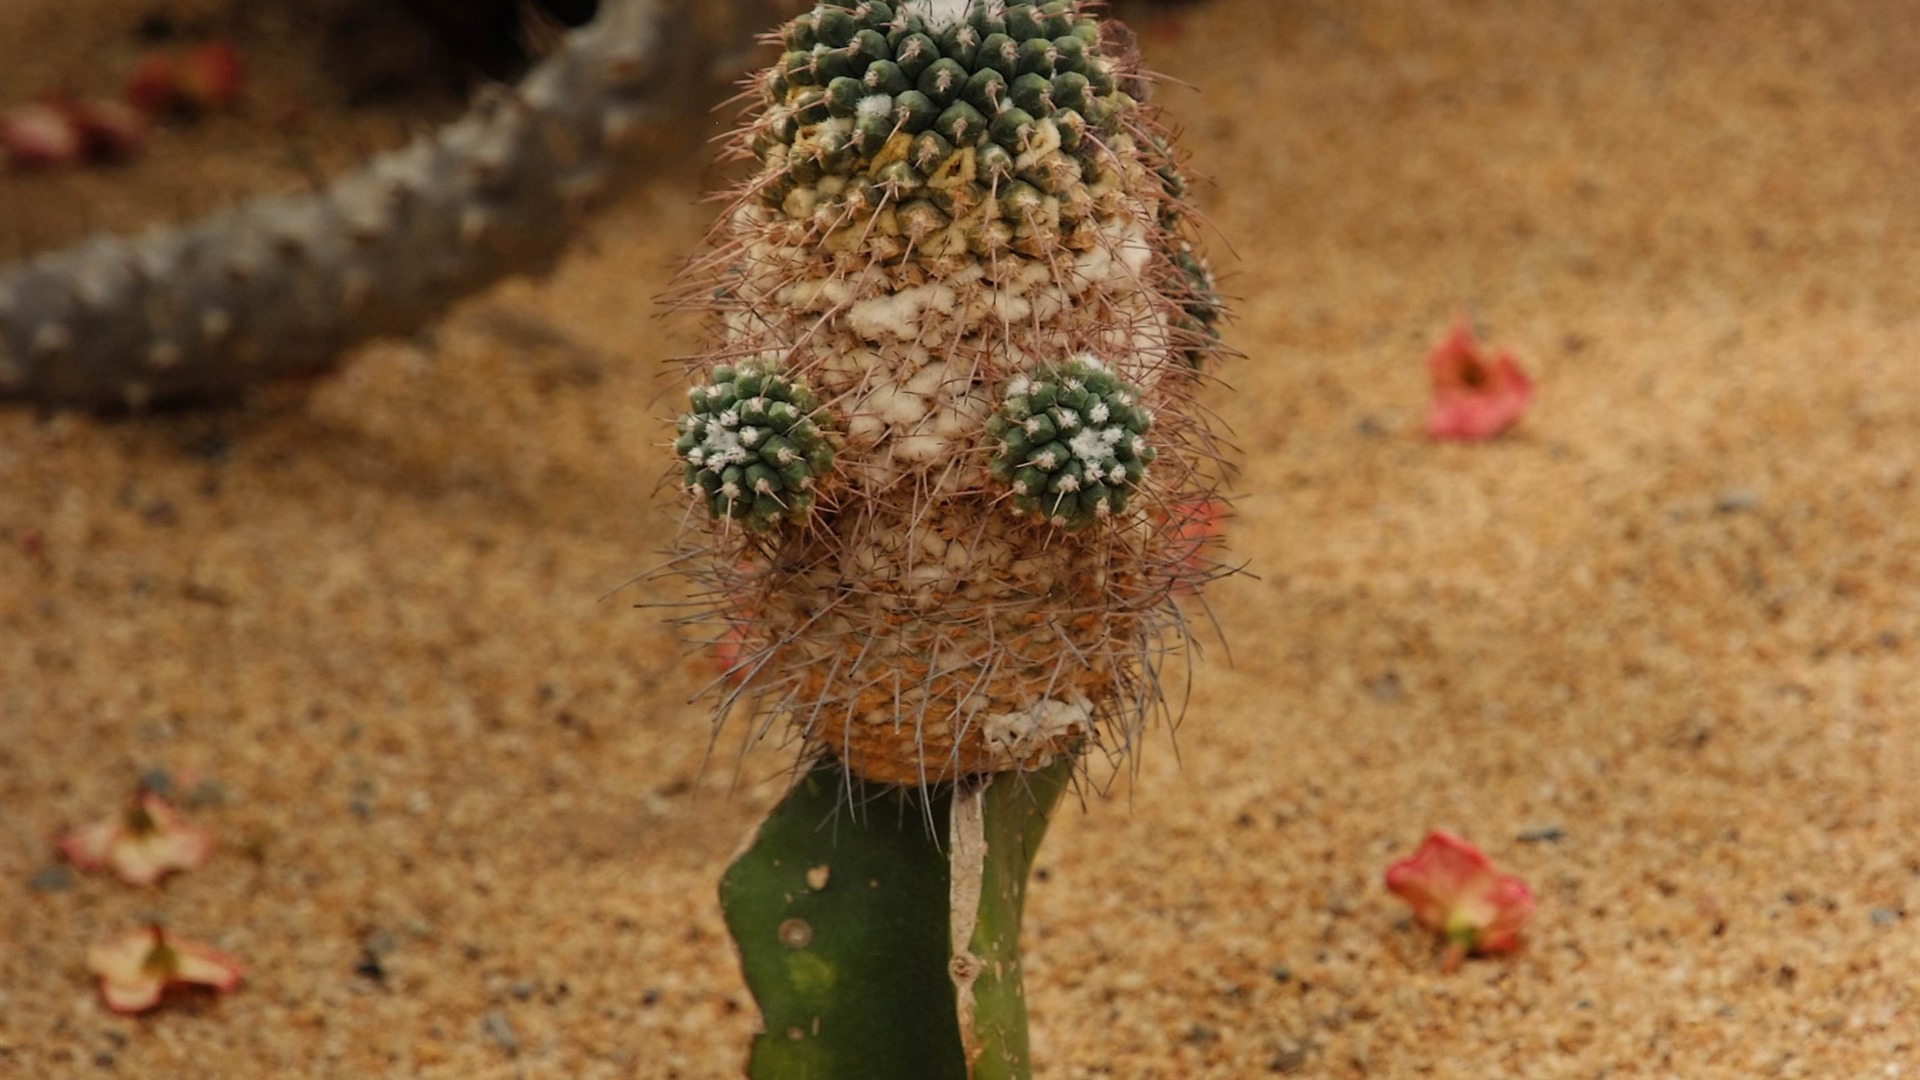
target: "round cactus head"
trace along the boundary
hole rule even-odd
[[[816,418],[819,411],[811,392],[797,380],[749,364],[736,368],[723,365],[712,370],[708,383],[689,389],[690,406],[679,422],[675,450],[685,465],[684,481],[687,494],[705,503],[714,522],[738,521],[746,530],[768,531],[782,521],[803,522],[812,508],[819,481],[831,469],[833,453]]]
[[[726,701],[790,720],[804,741],[872,779],[901,783],[1039,766],[1075,746],[1124,743],[1157,701],[1163,636],[1180,617],[1170,598],[1207,575],[1206,561],[1179,556],[1175,508],[1207,499],[1219,481],[1215,443],[1193,398],[1220,310],[1183,201],[1186,185],[1150,109],[1126,39],[1075,0],[842,0],[819,4],[782,28],[783,56],[757,79],[757,99],[737,145],[757,166],[722,221],[717,248],[689,274],[686,301],[711,313],[707,350],[685,362],[692,398],[677,434],[691,514],[688,560],[750,656]]]

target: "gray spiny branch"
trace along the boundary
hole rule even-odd
[[[259,198],[184,227],[159,227],[136,239],[101,237],[0,270],[0,396],[46,405],[134,408],[231,396],[247,385],[324,369],[346,348],[366,340],[413,331],[436,320],[451,304],[504,277],[550,268],[590,205],[647,169],[706,87],[743,65],[754,30],[773,24],[792,3],[779,0],[608,0],[601,15],[513,88],[484,93],[463,118],[312,193]]]

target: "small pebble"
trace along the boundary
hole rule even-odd
[[[1901,917],[1901,913],[1895,910],[1887,908],[1874,908],[1870,913],[1870,918],[1875,926],[1888,926],[1897,923]]]
[[[73,872],[67,866],[55,865],[44,868],[33,875],[28,882],[29,889],[36,892],[61,892],[69,890],[75,883]]]
[[[1759,497],[1751,490],[1736,488],[1726,490],[1719,495],[1715,504],[1716,511],[1727,514],[1756,510],[1760,504]]]
[[[1401,680],[1396,671],[1388,671],[1367,683],[1368,692],[1378,701],[1389,702],[1400,700],[1402,694]]]
[[[228,794],[224,785],[214,779],[202,779],[184,798],[184,803],[189,807],[195,808],[224,806],[228,801]]]
[[[1519,842],[1527,843],[1544,842],[1556,842],[1566,837],[1565,830],[1558,826],[1545,826],[1538,828],[1526,830],[1518,834],[1516,838]]]
[[[519,1047],[517,1036],[503,1012],[495,1010],[488,1013],[484,1019],[483,1024],[486,1034],[505,1051],[510,1054],[516,1053]]]
[[[532,996],[536,988],[534,982],[523,980],[511,984],[508,989],[508,993],[517,1000],[526,1000]]]

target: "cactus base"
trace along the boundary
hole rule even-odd
[[[919,788],[850,781],[842,765],[829,758],[811,768],[769,816],[721,881],[722,908],[764,1023],[750,1054],[748,1074],[754,1080],[840,1080],[893,1076],[945,1080],[1016,1080],[1030,1076],[1018,935],[1028,875],[1052,811],[1067,785],[1074,762],[1066,758],[1045,769]],[[956,958],[955,937],[967,944]]]

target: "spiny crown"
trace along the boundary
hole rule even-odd
[[[764,108],[752,149],[773,171],[759,191],[760,200],[798,219],[826,211],[856,214],[890,201],[898,203],[910,233],[929,234],[987,197],[997,198],[1009,217],[1033,214],[1046,198],[1067,198],[1084,179],[1097,173],[1100,139],[1117,134],[1132,101],[1123,91],[1112,60],[1100,54],[1099,22],[1064,0],[1007,3],[998,13],[980,3],[964,18],[936,26],[916,11],[880,0],[821,4],[788,24],[782,39],[788,51],[762,81]],[[1060,210],[1067,231],[1079,224],[1079,199]]]

